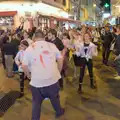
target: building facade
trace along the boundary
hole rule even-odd
[[[71,0],[72,2],[72,7],[73,5],[72,10],[73,15],[74,13],[74,19],[80,19],[80,21],[84,23],[88,23],[98,21],[98,19],[101,19],[101,17],[100,13],[101,9],[99,7],[99,0]],[[80,11],[79,9],[80,7]]]
[[[33,1],[25,0],[24,1],[18,0],[12,0],[8,1],[1,1],[0,4],[0,16],[1,20],[0,21],[0,25],[4,25],[17,27],[24,21],[25,25],[30,27],[31,23],[32,22],[34,21],[37,26],[37,22],[41,23],[45,25],[45,24],[49,24],[51,22],[46,18],[48,18],[47,16],[57,17],[64,18],[68,18],[69,16],[68,12],[69,8],[69,0],[41,0],[43,1],[37,0]],[[41,18],[38,20],[33,20],[36,19],[38,16],[38,14]],[[43,16],[43,20],[42,18]]]

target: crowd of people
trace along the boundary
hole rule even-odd
[[[40,110],[42,102],[45,98],[49,98],[56,112],[56,116],[59,117],[64,114],[64,109],[60,106],[59,93],[59,89],[63,90],[64,86],[64,78],[67,77],[66,71],[69,68],[68,63],[74,60],[74,76],[76,79],[77,75],[76,71],[78,67],[80,70],[78,92],[80,94],[83,92],[82,87],[85,71],[86,65],[89,73],[90,81],[90,87],[95,90],[97,86],[95,84],[94,79],[93,66],[93,62],[94,56],[101,55],[102,52],[102,63],[107,66],[109,66],[109,57],[111,52],[115,58],[114,65],[118,73],[115,79],[120,79],[120,26],[109,26],[107,25],[103,27],[95,27],[83,25],[81,28],[65,30],[67,29],[63,28],[60,32],[54,29],[46,28],[42,30],[35,28],[29,31],[23,31],[23,25],[22,25],[14,31],[10,30],[6,31],[0,30],[0,43],[2,63],[4,68],[6,72],[6,77],[13,77],[17,72],[20,77],[20,98],[24,96],[24,80],[27,79],[30,81],[32,96],[33,97],[32,102],[33,106],[32,111],[32,120],[39,120],[40,116]]]

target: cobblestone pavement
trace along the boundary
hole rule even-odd
[[[65,79],[65,86],[64,90],[60,92],[62,106],[65,108],[65,116],[66,120],[120,120],[120,80],[115,80],[113,76],[114,76],[115,72],[114,68],[106,66],[103,65],[100,58],[96,58],[94,63],[94,75],[97,87],[97,89],[96,90],[92,90],[89,86],[89,79],[87,71],[85,76],[83,89],[84,93],[80,96],[77,92],[78,84],[78,79],[80,78],[73,79],[73,68],[71,64],[70,67],[68,71],[68,75],[69,77]],[[15,104],[6,112],[4,116],[0,118],[0,120],[30,120],[31,118],[31,102],[32,104],[30,89],[29,91],[28,81],[25,81],[25,95],[26,96],[21,99],[16,100]],[[19,80],[17,74],[14,79],[8,79],[5,77],[5,73],[1,66],[0,68],[0,90],[1,95],[8,92],[12,90],[19,90]],[[50,100],[45,100],[42,106],[42,116],[41,120],[56,120],[54,114],[55,116],[54,111],[49,101]],[[79,70],[78,68],[78,72],[79,74]]]

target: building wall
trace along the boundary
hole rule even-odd
[[[36,15],[38,11],[41,14],[50,16],[54,16],[68,18],[68,13],[66,12],[62,9],[55,7],[49,5],[41,2],[37,3],[33,2],[29,2],[19,1],[18,2],[12,1],[2,1],[4,2],[0,2],[0,11],[17,11],[18,13],[15,17],[15,27],[19,26],[20,24],[20,18],[23,17],[27,17],[26,14],[30,14],[30,15],[33,19]]]
[[[42,0],[42,2],[46,3],[53,6],[66,10],[70,9],[69,8],[70,0]],[[64,4],[65,3],[67,4]]]
[[[81,5],[85,12],[84,13],[84,18],[81,20],[86,21],[97,21],[99,19],[98,15],[100,11],[99,7],[97,5],[98,5],[97,0],[95,3],[95,0],[82,0],[81,3]],[[92,5],[96,4],[96,6],[96,7]],[[82,16],[83,18],[83,15]]]
[[[112,15],[116,17],[120,16],[120,7],[118,7],[112,6]]]

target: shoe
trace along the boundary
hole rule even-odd
[[[113,77],[115,78],[113,79],[120,80],[120,76],[115,76],[117,77]]]
[[[21,99],[24,95],[24,93],[20,93],[19,99],[20,97]]]
[[[114,76],[114,77],[118,77],[119,76],[117,72]]]
[[[62,87],[60,87],[60,91],[63,91],[65,89]]]
[[[82,87],[81,85],[78,89],[78,94],[82,94],[83,92],[82,91]]]
[[[102,63],[105,64],[105,60],[103,60]]]
[[[91,86],[92,89],[96,89],[96,87],[94,84],[92,85]]]
[[[65,120],[64,113],[65,115],[65,110],[66,109],[62,108],[62,114],[58,116],[57,114],[56,117],[58,120]]]
[[[107,62],[104,62],[104,65],[109,66]]]

